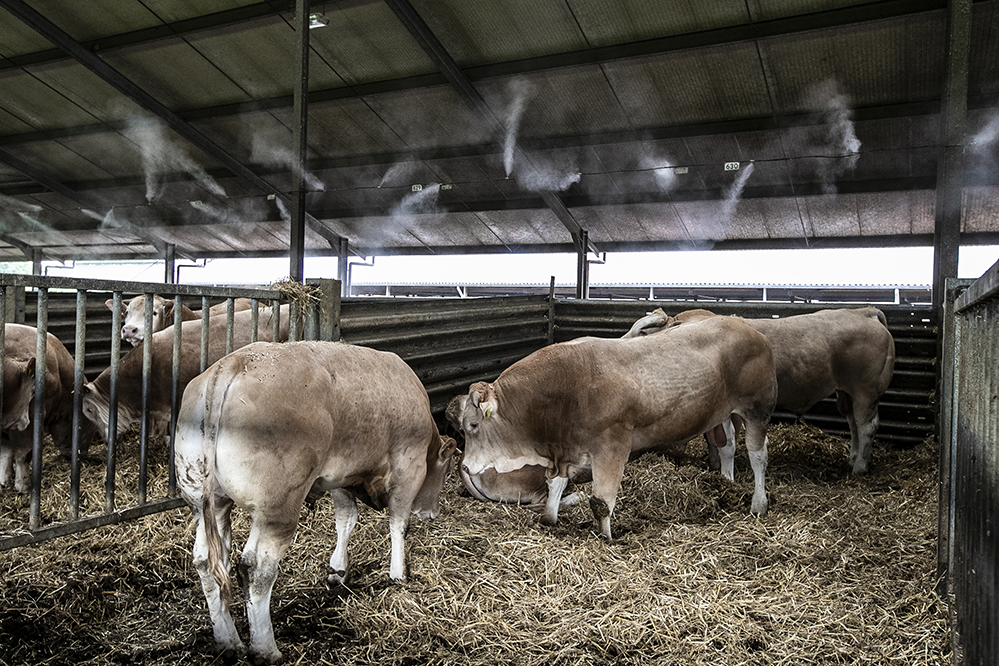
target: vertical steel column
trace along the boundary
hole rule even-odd
[[[965,123],[967,108],[968,79],[972,4],[971,0],[948,0],[946,77],[942,105],[941,137],[945,145],[938,165],[935,215],[933,283],[932,304],[939,317],[945,298],[946,278],[957,278],[958,258],[960,240],[963,182],[963,162]]]
[[[180,371],[182,347],[182,314],[183,304],[182,297],[178,294],[174,295],[175,301],[173,327],[173,338],[171,376],[171,418],[169,426],[169,439],[168,490],[171,495],[175,494],[176,488],[176,471],[174,458],[176,427],[177,418],[182,398],[180,388]]]
[[[37,276],[42,275],[42,266],[43,254],[40,249],[34,249],[32,252],[32,275]]]
[[[176,248],[175,244],[170,243],[166,245],[166,249],[164,261],[164,282],[167,284],[174,284],[176,281]]]
[[[138,504],[145,504],[147,500],[148,460],[148,445],[150,433],[150,424],[149,405],[151,397],[152,367],[152,342],[154,293],[145,293],[144,338],[142,344],[141,401],[140,436],[139,445],[139,467],[138,488],[137,492]]]
[[[340,283],[340,291],[341,297],[349,295],[349,287],[348,254],[348,240],[344,238],[340,240],[338,248],[337,278]]]
[[[588,299],[589,285],[589,263],[587,259],[587,255],[589,247],[588,234],[587,230],[581,228],[578,232],[573,234],[573,238],[577,254],[577,272],[576,299]]]
[[[296,13],[295,20],[296,40],[295,85],[293,103],[293,140],[295,156],[292,166],[292,186],[290,232],[290,266],[289,275],[291,280],[304,283],[305,226],[306,210],[304,172],[307,150],[308,133],[307,128],[309,73],[309,0],[296,0]]]

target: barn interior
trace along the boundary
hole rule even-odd
[[[327,596],[323,559],[332,547],[332,505],[311,509],[277,597],[281,647],[303,663],[537,663],[961,663],[953,602],[940,585],[949,552],[938,514],[941,411],[948,278],[955,278],[960,247],[999,244],[999,57],[999,0],[619,0],[92,0],[0,0],[0,261],[71,261],[163,260],[165,283],[177,282],[178,260],[289,258],[289,275],[300,282],[305,257],[336,257],[341,288],[350,288],[350,263],[377,257],[563,253],[576,256],[576,290],[555,298],[484,299],[482,306],[417,300],[387,305],[344,299],[343,339],[396,351],[417,368],[438,413],[452,394],[547,343],[582,335],[617,336],[647,310],[646,289],[590,290],[589,266],[612,253],[701,250],[933,247],[933,295],[896,295],[889,325],[901,350],[890,399],[884,401],[875,473],[859,480],[843,472],[842,418],[820,414],[774,431],[774,509],[765,520],[746,517],[747,462],[731,488],[698,469],[700,451],[672,463],[655,457],[628,468],[620,541],[607,545],[594,539],[585,506],[547,533],[528,509],[473,504],[453,479],[444,500],[457,519],[415,532],[413,584],[399,589],[384,585],[385,517],[364,512],[356,587]],[[43,543],[23,528],[27,503],[7,492],[0,497],[0,521],[14,537],[0,586],[0,621],[17,640],[0,644],[0,663],[56,663],[82,654],[93,663],[211,663],[211,631],[191,564],[187,515],[166,487],[167,454],[153,450],[150,482],[169,510],[135,507],[119,533],[120,513],[104,513],[100,529]],[[49,451],[44,495],[31,508],[48,527],[64,518],[67,463]],[[834,297],[820,292],[775,306],[746,288],[755,315],[798,314]],[[105,469],[83,467],[83,513],[102,510]],[[123,442],[120,484],[128,489],[146,444]],[[972,598],[988,582],[974,577],[964,590],[987,623],[995,601]],[[106,340],[110,317],[101,294],[87,322]],[[847,300],[881,300],[879,291],[856,289]],[[505,582],[480,572],[483,560],[505,573]],[[63,284],[10,279],[3,287]],[[111,618],[121,620],[112,633],[95,626]],[[28,635],[43,625],[55,643]],[[567,545],[555,565],[542,557]]]

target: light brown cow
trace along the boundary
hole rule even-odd
[[[172,374],[174,329],[171,327],[153,334],[151,341],[153,347],[149,402],[150,423],[159,432],[167,432],[172,408]],[[133,351],[122,356],[119,368],[118,434],[122,434],[133,424],[140,422],[143,354],[141,345]],[[109,366],[94,381],[84,386],[83,407],[84,416],[95,424],[106,441],[108,435],[111,370]],[[182,322],[179,388],[181,393],[191,380],[200,373],[201,343],[201,319]],[[225,355],[226,329],[226,317],[210,317],[209,325],[208,365]],[[252,311],[242,311],[234,315],[233,350],[251,343]],[[272,308],[264,308],[259,314],[257,340],[272,341]],[[278,341],[288,340],[289,306],[284,304],[280,309],[280,324]]]
[[[751,512],[765,514],[766,429],[776,398],[777,387],[772,354],[767,339],[738,318],[712,317],[656,335],[625,340],[584,338],[548,346],[509,367],[493,383],[475,382],[461,401],[460,424],[465,437],[465,451],[461,467],[462,479],[469,491],[494,501],[516,501],[515,497],[490,496],[480,482],[491,468],[501,475],[535,464],[547,469],[548,492],[543,522],[554,525],[561,497],[573,468],[590,468],[593,480],[591,506],[604,537],[611,538],[610,520],[626,462],[632,454],[653,449],[681,449],[687,441],[738,413],[747,424],[747,447],[756,478]]]
[[[27,493],[30,486],[28,462],[32,453],[33,436],[34,402],[37,366],[36,360],[37,328],[16,324],[5,324],[3,404],[2,426],[4,439],[0,441],[0,487],[9,487],[12,474],[15,491]],[[48,332],[46,340],[46,358],[43,431],[51,435],[53,442],[62,454],[69,454],[72,445],[73,417],[74,359],[55,336]],[[95,429],[85,420],[81,425],[79,441],[80,452],[86,453]]]
[[[768,337],[774,352],[778,382],[777,407],[800,416],[821,400],[835,393],[837,397],[837,408],[847,419],[851,435],[849,462],[855,475],[866,473],[871,459],[873,438],[879,424],[878,404],[892,377],[895,357],[894,343],[883,312],[873,307],[855,309],[830,309],[778,319],[746,319],[747,323]],[[625,338],[652,334],[713,314],[705,310],[691,310],[672,317],[658,309],[635,323]],[[720,465],[723,475],[731,479],[733,474],[734,430],[729,426],[726,446],[716,449],[722,461],[715,460],[716,447],[708,447],[712,467]],[[717,433],[709,433],[709,441],[717,437]]]
[[[145,295],[139,295],[121,302],[124,307],[124,319],[121,331],[121,339],[135,346],[145,338]],[[164,298],[154,293],[153,300],[152,323],[151,333],[156,333],[174,324],[174,316],[175,300]],[[181,321],[191,321],[201,318],[201,311],[192,309],[182,303],[181,308]],[[252,300],[247,298],[236,298],[234,302],[234,313],[252,308]],[[209,316],[225,315],[228,305],[224,302],[209,308]],[[114,310],[113,299],[108,299],[105,304],[110,310]]]
[[[177,427],[176,465],[179,489],[192,511],[195,525],[194,564],[200,575],[212,621],[217,649],[231,656],[244,650],[229,609],[230,512],[234,504],[249,512],[253,522],[239,565],[247,597],[251,652],[257,662],[275,663],[282,658],[274,640],[268,605],[281,558],[294,536],[304,500],[310,492],[332,491],[338,540],[330,561],[332,582],[345,582],[348,572],[347,542],[358,517],[355,495],[379,509],[388,508],[391,539],[390,578],[405,580],[404,537],[411,512],[424,520],[438,517],[439,498],[455,448],[454,439],[440,437],[430,410],[428,395],[413,371],[395,354],[334,342],[299,342],[282,344],[257,343],[228,355],[192,381],[185,392]]]

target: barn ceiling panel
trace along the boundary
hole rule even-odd
[[[933,234],[946,32],[946,0],[721,0],[700,3],[683,0],[494,0],[409,0],[419,20],[403,19],[383,0],[312,2],[327,24],[309,32],[311,46],[306,209],[354,247],[384,253],[574,251],[567,225],[583,228],[597,247],[636,249],[683,245],[821,245],[825,238],[862,245]],[[292,163],[294,32],[290,3],[255,0],[98,0],[86,3],[32,0],[28,4],[139,88],[112,86],[15,18],[0,9],[0,233],[27,233],[43,252],[68,257],[67,239],[117,228],[117,254],[156,255],[154,246],[134,236],[144,230],[197,256],[274,255],[286,248]],[[974,1],[965,159],[964,232],[998,243],[996,193],[999,169],[999,0]],[[311,252],[330,253],[330,242],[311,229],[306,240]],[[115,243],[80,237],[80,255]],[[143,92],[174,114],[149,111]]]

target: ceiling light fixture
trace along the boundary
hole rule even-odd
[[[310,21],[309,26],[310,29],[318,28],[327,26],[330,20],[322,13],[311,13],[309,16]]]

